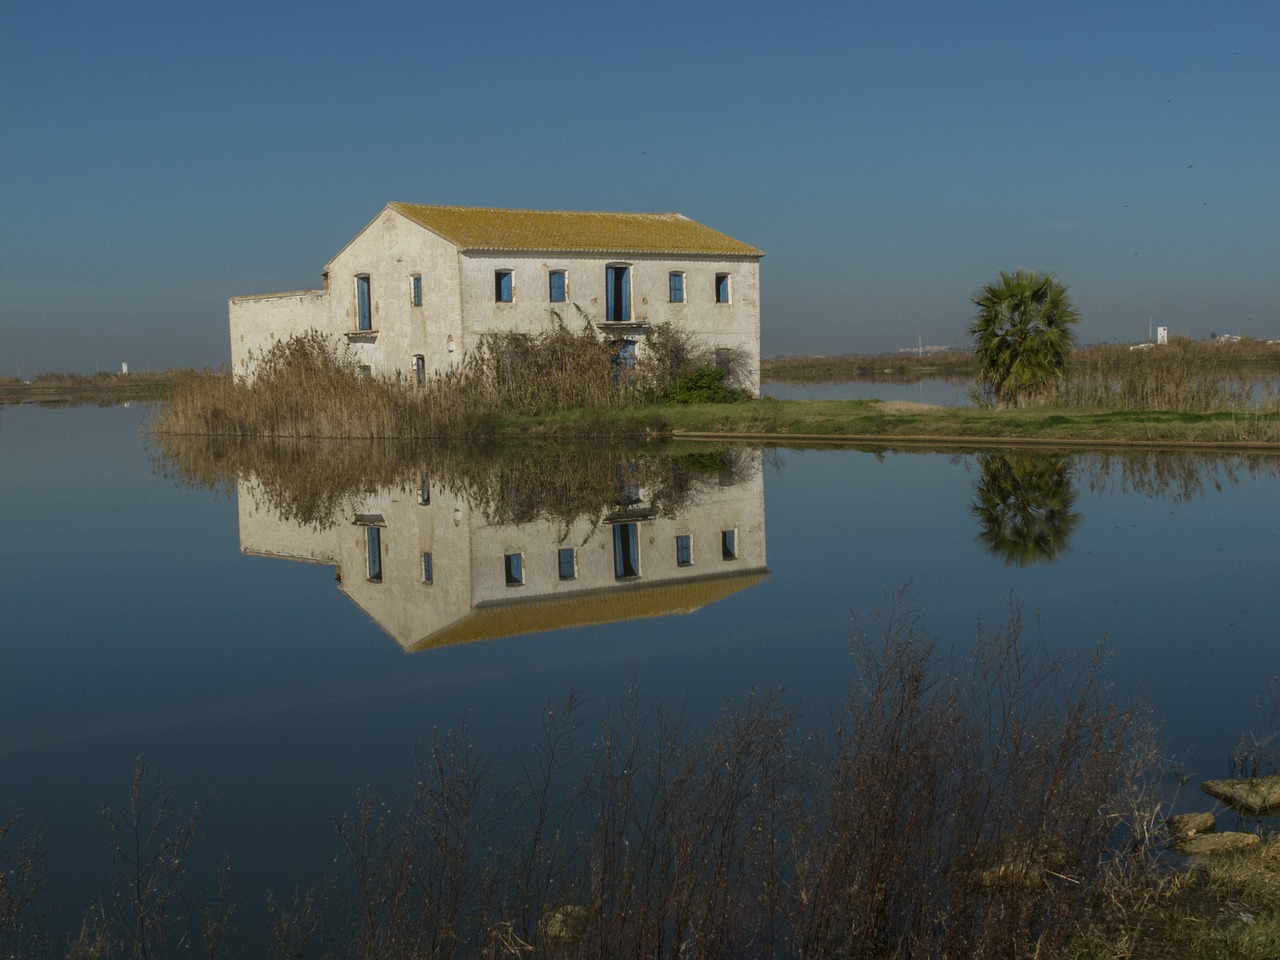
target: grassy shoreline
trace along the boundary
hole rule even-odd
[[[637,406],[607,411],[566,411],[531,417],[505,417],[497,427],[498,437],[640,436],[731,439],[777,442],[887,442],[919,444],[1010,445],[1220,447],[1224,449],[1280,449],[1280,414],[1256,412],[1103,411],[1044,407],[1001,410],[914,407],[871,400],[777,400],[767,398],[740,403]]]

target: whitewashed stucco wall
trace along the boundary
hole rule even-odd
[[[329,296],[327,291],[303,291],[299,292],[233,298],[229,303],[232,371],[236,377],[252,376],[254,364],[276,343],[315,329],[326,329],[328,325]]]
[[[424,355],[427,372],[441,372],[460,355],[448,351],[448,337],[454,337],[455,349],[461,337],[457,249],[450,243],[387,208],[326,266],[333,304],[331,333],[351,339],[354,353],[378,376],[412,375],[414,355]],[[354,336],[358,324],[356,277],[362,274],[370,276],[372,324],[375,336]],[[415,273],[422,277],[423,305],[411,305],[412,278]]]
[[[743,384],[759,394],[760,294],[759,261],[752,259],[519,255],[512,254],[466,253],[460,257],[463,345],[470,350],[484,334],[513,330],[534,333],[551,329],[560,321],[575,333],[586,323],[606,324],[606,268],[618,264],[630,267],[631,306],[630,323],[653,326],[668,322],[711,350],[722,346],[742,353],[751,381]],[[567,279],[567,302],[551,303],[549,293],[549,272],[564,269]],[[500,304],[495,298],[495,272],[511,270],[513,282],[513,302]],[[685,302],[668,302],[670,272],[684,273]],[[715,303],[715,276],[722,273],[730,275],[730,302]],[[619,336],[635,336],[643,346],[643,332],[628,331],[625,325],[616,328]],[[605,325],[601,332],[608,336],[611,330]]]
[[[413,376],[415,355],[423,355],[427,373],[441,372],[475,346],[484,334],[508,331],[539,333],[562,323],[575,333],[587,322],[602,326],[606,318],[606,266],[621,263],[630,267],[631,328],[603,326],[600,335],[636,338],[643,351],[643,327],[669,322],[708,349],[730,348],[744,357],[749,389],[759,394],[760,276],[758,259],[738,258],[462,253],[453,244],[387,208],[326,265],[327,290],[233,298],[229,305],[233,371],[238,377],[251,374],[253,358],[262,355],[274,342],[315,329],[349,345],[353,357],[377,376]],[[373,331],[358,333],[356,277],[369,276]],[[512,271],[513,302],[495,302],[495,271]],[[567,279],[567,302],[550,302],[549,272],[564,269]],[[668,277],[673,270],[684,273],[685,302],[669,303]],[[729,303],[715,302],[715,276],[722,273],[730,275]],[[412,276],[422,276],[423,305],[412,305]]]

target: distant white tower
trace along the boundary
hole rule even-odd
[[[1159,344],[1168,344],[1168,330],[1167,326],[1160,326],[1156,328],[1156,342]]]

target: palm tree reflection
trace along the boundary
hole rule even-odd
[[[971,509],[983,527],[977,538],[1008,565],[1027,565],[1056,559],[1059,553],[1068,549],[1071,532],[1083,515],[1072,510],[1076,496],[1066,457],[1025,454],[985,454],[978,457],[982,474],[975,488],[976,498]]]

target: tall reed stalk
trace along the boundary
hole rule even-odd
[[[1177,339],[1169,343],[1135,351],[1123,345],[1094,345],[1074,352],[1062,389],[1062,401],[1069,406],[1122,410],[1172,410],[1196,412],[1280,410],[1280,393],[1275,385],[1280,373],[1280,366],[1262,367],[1243,361],[1235,344],[1216,344]],[[1257,380],[1270,376],[1272,386],[1257,389]]]
[[[492,434],[496,418],[512,413],[533,415],[572,408],[607,409],[652,399],[677,377],[707,360],[705,352],[669,326],[656,329],[640,362],[630,369],[619,364],[614,346],[600,339],[590,327],[575,335],[562,327],[540,334],[505,333],[488,335],[457,365],[419,385],[403,377],[373,378],[363,374],[346,347],[315,331],[277,343],[256,362],[253,380],[210,374],[182,381],[150,423],[154,433],[234,437],[374,439],[478,438]]]
[[[804,731],[777,694],[750,695],[701,732],[690,732],[675,713],[643,707],[633,692],[591,733],[575,698],[545,712],[541,742],[506,788],[464,730],[436,736],[400,801],[362,793],[353,812],[336,821],[343,869],[332,882],[271,905],[266,943],[242,953],[294,958],[689,958],[693,960],[836,957],[863,960],[1063,957],[1077,930],[1112,923],[1118,884],[1141,882],[1152,814],[1141,789],[1154,752],[1138,712],[1111,699],[1098,656],[1076,664],[1052,658],[1026,640],[1019,608],[997,630],[981,632],[971,652],[948,656],[917,630],[912,612],[895,603],[869,633],[855,632],[848,700],[825,731]],[[127,909],[95,919],[76,957],[187,955],[178,945],[202,939],[206,956],[229,955],[224,890],[188,901],[177,866],[161,858],[157,884],[136,884],[117,869]],[[113,851],[125,850],[162,851],[184,848],[191,835],[184,819],[137,806],[122,820],[110,818]]]

